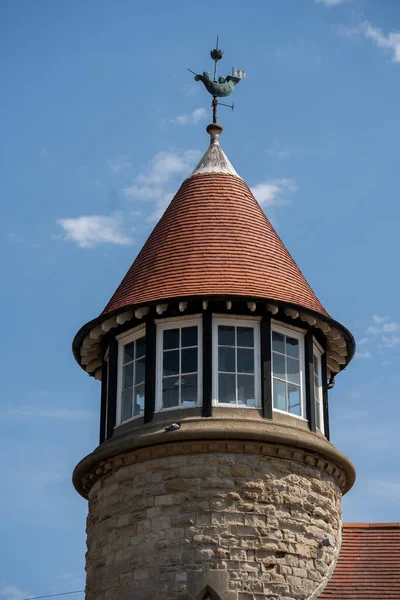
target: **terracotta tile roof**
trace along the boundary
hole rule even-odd
[[[400,523],[346,523],[343,528],[343,542],[338,562],[330,582],[319,597],[320,600],[400,600]]]
[[[214,295],[247,296],[279,300],[299,305],[327,316],[327,314],[247,186],[238,176],[222,173],[203,173],[192,176],[185,180],[104,310],[104,314],[126,306],[173,298]]]

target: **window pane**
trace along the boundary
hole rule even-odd
[[[288,411],[292,414],[296,415],[301,416],[300,395],[300,387],[288,384]]]
[[[234,346],[235,344],[235,328],[232,326],[220,326],[222,325],[218,326],[218,344],[221,345]]]
[[[123,362],[124,364],[133,360],[134,358],[134,341],[130,343],[125,345],[124,347],[124,351]]]
[[[163,376],[179,375],[179,350],[175,350],[171,351],[165,352],[163,354]]]
[[[273,381],[273,400],[274,408],[282,410],[286,410],[286,384],[283,382],[274,378]]]
[[[254,347],[254,330],[253,328],[245,327],[237,327],[237,345],[239,346],[250,347]]]
[[[198,330],[197,326],[193,326],[191,327],[186,327],[182,328],[181,333],[181,343],[182,347],[195,346],[197,346],[198,342]]]
[[[315,407],[316,419],[316,427],[321,430],[322,430],[321,421],[322,421],[321,416],[322,418],[321,411],[321,405],[318,403],[317,402]]]
[[[181,378],[181,405],[187,406],[197,404],[198,396],[197,379],[197,375],[186,375]]]
[[[280,378],[285,379],[286,379],[285,361],[285,357],[281,355],[274,352],[273,353],[273,375]]]
[[[314,373],[317,378],[319,378],[320,374],[320,358],[316,355],[314,354],[313,360],[314,364]]]
[[[144,356],[145,352],[145,339],[146,338],[142,337],[136,340],[136,358],[138,358]]]
[[[135,362],[135,385],[136,385],[145,381],[145,359],[144,357],[139,359]]]
[[[144,411],[144,384],[140,384],[142,385],[135,386],[133,396],[133,416],[137,416],[143,413]]]
[[[122,389],[124,390],[133,386],[133,363],[129,363],[131,364],[125,365],[123,367],[123,378]]]
[[[237,373],[254,373],[254,349],[244,349],[238,348],[237,353]]]
[[[290,337],[286,337],[286,354],[289,356],[298,358],[299,356],[299,342],[297,339]]]
[[[181,353],[181,373],[190,373],[197,372],[198,368],[198,351],[197,347],[195,348],[183,349]]]
[[[163,378],[163,408],[168,408],[180,405],[179,404],[179,377],[172,377],[168,378]]]
[[[235,378],[235,375],[227,374],[219,374],[218,385],[218,403],[232,403],[236,404]]]
[[[133,391],[132,388],[122,392],[121,403],[121,422],[125,421],[131,418],[132,416],[132,395]]]
[[[246,405],[254,408],[255,404],[254,375],[238,375],[238,404],[246,404]]]
[[[282,334],[273,331],[272,334],[272,343],[273,349],[274,351],[283,353],[285,352],[284,337]]]
[[[299,360],[287,357],[287,378],[289,382],[300,384],[300,364]]]
[[[172,329],[170,330],[165,330],[163,333],[163,348],[164,350],[169,349],[174,349],[179,347],[179,329]]]
[[[218,370],[221,371],[231,372],[235,372],[235,349],[227,347],[218,347]]]

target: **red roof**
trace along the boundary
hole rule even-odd
[[[246,184],[237,176],[224,173],[200,173],[192,176],[185,180],[106,307],[104,313],[128,306],[169,299],[196,296],[240,296],[271,299],[292,303],[328,315],[315,295]]]
[[[343,525],[343,542],[338,562],[330,582],[319,597],[320,600],[400,600],[400,523],[348,523]]]

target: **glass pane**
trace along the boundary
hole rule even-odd
[[[273,402],[274,408],[282,410],[286,410],[286,384],[279,380],[273,378]]]
[[[140,384],[142,385],[135,386],[133,396],[133,416],[137,416],[143,413],[144,411],[144,384]]]
[[[282,334],[273,331],[272,334],[272,343],[273,349],[274,351],[283,353],[285,352],[284,337]]]
[[[125,421],[131,418],[132,416],[132,395],[133,391],[132,388],[122,392],[121,401],[121,422]]]
[[[254,347],[254,332],[253,328],[245,327],[237,327],[237,345],[239,346],[250,347]]]
[[[321,423],[321,408],[320,404],[316,403],[315,409],[316,419],[316,427],[321,430],[322,430]]]
[[[235,376],[230,374],[219,374],[218,383],[218,403],[232,403],[236,404]]]
[[[181,405],[189,406],[192,405],[197,404],[198,396],[197,379],[197,375],[186,375],[181,378]]]
[[[238,404],[246,404],[247,406],[254,407],[255,405],[254,376],[254,375],[238,375]]]
[[[273,351],[273,375],[280,378],[285,379],[286,379],[285,361],[285,357],[283,355],[277,354]]]
[[[145,339],[146,338],[142,337],[136,340],[136,359],[145,355]]]
[[[190,373],[197,372],[198,368],[198,350],[196,346],[195,348],[185,349],[181,350],[181,373]]]
[[[288,411],[292,414],[296,415],[301,416],[300,395],[300,387],[288,384]]]
[[[182,328],[181,333],[181,347],[197,346],[198,342],[198,328],[197,326],[194,326],[190,327],[186,327]]]
[[[254,349],[245,349],[237,348],[237,373],[254,373]]]
[[[235,346],[235,328],[232,326],[223,326],[219,325],[218,328],[218,345]]]
[[[228,347],[218,347],[218,370],[228,372],[235,372],[235,349]]]
[[[179,348],[179,329],[171,329],[169,330],[165,330],[163,333],[163,348],[164,350],[168,349],[172,349]]]
[[[320,375],[320,358],[316,355],[314,354],[313,360],[314,364],[314,373],[316,377],[319,377]]]
[[[163,376],[179,375],[179,350],[175,350],[171,351],[163,352]]]
[[[179,377],[173,377],[169,378],[163,378],[163,390],[162,394],[163,402],[163,408],[167,408],[177,406],[179,405]]]
[[[293,383],[301,384],[300,383],[300,361],[296,359],[290,358],[288,356],[287,361],[287,380]]]
[[[297,339],[290,337],[286,337],[286,354],[289,356],[298,358],[299,356],[299,342]]]
[[[123,376],[122,389],[124,390],[133,386],[133,363],[129,363],[131,364],[125,365],[123,367]]]
[[[139,359],[135,362],[135,385],[136,385],[145,381],[145,359],[144,357]]]
[[[124,347],[124,351],[123,362],[124,364],[133,360],[134,358],[134,342],[133,342],[126,344]]]

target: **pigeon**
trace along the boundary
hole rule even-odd
[[[165,430],[166,431],[174,431],[179,430],[181,426],[180,423],[172,423],[172,424],[166,427]]]

